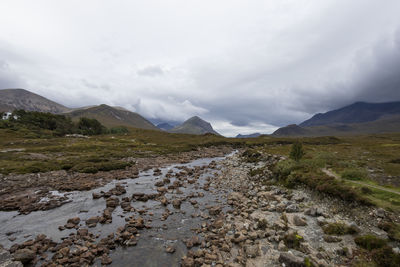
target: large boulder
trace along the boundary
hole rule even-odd
[[[35,252],[29,249],[20,249],[16,251],[15,252],[13,256],[16,261],[19,261],[23,263],[24,265],[29,263],[34,260],[36,256]]]
[[[291,253],[287,252],[282,252],[279,257],[279,262],[284,263],[286,267],[306,267],[304,263],[304,259],[300,257],[296,256]]]

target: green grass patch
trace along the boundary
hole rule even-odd
[[[357,168],[349,168],[351,169],[346,169],[341,172],[341,177],[345,179],[352,180],[365,180],[368,176],[367,172],[363,169]]]
[[[343,223],[330,223],[328,224],[327,224],[322,227],[325,234],[330,235],[340,235],[355,234],[357,233],[357,229],[354,228]]]
[[[356,237],[354,240],[357,245],[369,251],[376,249],[382,248],[387,245],[387,240],[380,238],[374,235],[368,234],[370,235],[365,235]]]

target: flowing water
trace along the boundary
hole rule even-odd
[[[168,199],[181,198],[193,193],[203,193],[204,197],[191,198],[198,202],[199,207],[195,208],[189,201],[183,201],[180,209],[174,209],[170,203],[166,208],[158,201],[150,200],[146,202],[134,201],[130,204],[137,210],[147,209],[147,213],[142,216],[146,222],[150,220],[152,228],[141,230],[137,245],[132,247],[118,247],[109,254],[113,261],[112,266],[178,266],[181,258],[187,251],[183,240],[196,235],[191,229],[200,227],[203,222],[207,221],[207,211],[206,206],[215,205],[225,200],[228,192],[214,191],[210,188],[209,192],[201,188],[206,181],[207,177],[211,178],[221,170],[215,169],[206,169],[194,183],[180,188],[182,194],[170,193],[164,194]],[[114,181],[100,188],[84,192],[80,191],[67,193],[70,202],[60,207],[50,210],[33,212],[27,215],[20,215],[16,212],[0,212],[0,244],[7,248],[16,243],[21,243],[29,239],[33,239],[37,234],[44,234],[59,243],[62,237],[66,237],[70,233],[75,233],[75,229],[59,231],[58,226],[65,224],[69,218],[78,216],[81,220],[81,229],[86,227],[84,221],[88,218],[101,215],[106,205],[105,198],[95,199],[91,198],[93,192],[107,191],[115,187],[117,183],[123,184],[127,192],[118,198],[131,197],[133,193],[157,193],[154,183],[164,178],[166,173],[172,169],[174,173],[179,172],[181,167],[188,167],[205,166],[214,161],[219,162],[226,157],[198,159],[186,164],[176,164],[161,169],[163,175],[153,176],[153,170],[144,171],[140,173],[138,178]],[[95,227],[88,230],[101,238],[116,231],[118,227],[126,225],[125,218],[131,215],[140,216],[135,212],[125,212],[118,206],[112,214],[113,218],[110,224],[99,224]],[[172,213],[165,222],[160,219],[167,207]],[[176,249],[175,253],[171,254],[165,252],[166,245],[173,245]],[[192,214],[202,215],[193,218]],[[15,241],[11,242],[10,237],[15,238]],[[99,259],[94,265],[100,265]],[[53,192],[54,195],[60,192]],[[171,178],[172,183],[175,178]]]

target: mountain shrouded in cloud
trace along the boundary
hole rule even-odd
[[[47,0],[29,1],[4,0],[0,12],[0,88],[24,88],[69,107],[76,107],[104,103],[111,106],[122,106],[149,119],[165,121],[183,121],[196,115],[212,123],[216,131],[224,135],[235,136],[239,133],[271,133],[280,126],[303,121],[315,113],[329,111],[358,101],[377,102],[400,101],[400,2],[396,0],[381,1],[367,0],[347,1],[343,0],[237,1],[126,1],[51,1]]]

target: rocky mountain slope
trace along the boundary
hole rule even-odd
[[[337,123],[349,124],[352,123],[362,123],[374,121],[380,119],[385,116],[396,115],[400,115],[400,102],[376,103],[357,102],[353,104],[336,110],[330,111],[322,114],[318,113],[308,120],[305,121],[298,125],[304,127],[324,125],[329,125]]]
[[[70,111],[70,109],[62,105],[36,94],[23,89],[2,89],[0,92],[0,111],[12,111],[16,109],[23,109],[29,111],[34,111],[56,113],[56,114]]]
[[[96,119],[104,125],[108,127],[123,126],[155,130],[159,130],[156,126],[137,113],[132,112],[127,110],[119,109],[103,104],[101,105],[92,107],[84,109],[74,111],[66,114],[74,120],[84,117]]]
[[[168,123],[159,123],[161,124],[157,124],[157,128],[162,129],[160,130],[168,131],[174,128],[174,126],[173,126]]]
[[[195,134],[199,135],[200,134],[210,133],[214,134],[219,135],[212,127],[210,123],[206,121],[203,120],[197,116],[194,116],[183,123],[183,124],[172,129],[168,132],[175,133]]]
[[[235,137],[237,138],[255,138],[260,136],[262,134],[258,133],[254,133],[252,134],[245,135],[239,134]]]
[[[298,125],[293,124],[278,129],[271,135],[278,136],[316,136],[339,135],[372,134],[394,132],[400,132],[400,102],[380,103],[370,103],[358,102],[348,106],[322,114],[316,114],[310,119],[305,121]]]

